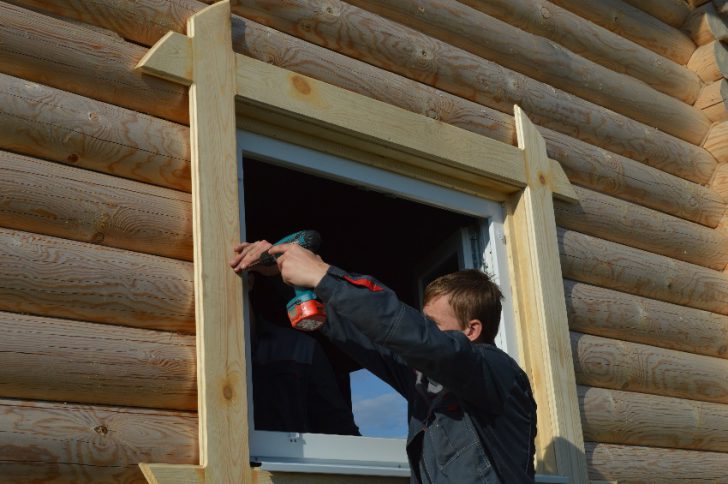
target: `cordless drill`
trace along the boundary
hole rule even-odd
[[[298,287],[294,287],[295,296],[287,304],[287,313],[292,326],[297,329],[305,331],[313,331],[321,327],[326,321],[326,317],[324,305],[316,296],[313,290]],[[315,253],[320,248],[321,238],[318,232],[313,230],[302,230],[282,238],[273,245],[278,245],[290,243],[294,243]],[[276,264],[276,257],[266,252],[260,257],[259,264],[270,266]]]

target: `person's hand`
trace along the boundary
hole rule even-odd
[[[284,281],[288,284],[299,287],[312,288],[316,287],[327,272],[330,267],[319,256],[306,249],[296,244],[289,244],[276,245],[270,249],[269,253],[274,255],[279,254],[277,260],[278,268]]]
[[[233,248],[236,255],[230,260],[229,264],[233,270],[237,273],[247,270],[250,266],[259,260],[262,254],[268,251],[273,245],[265,240],[251,242],[242,242]],[[256,265],[250,270],[266,276],[272,276],[278,274],[279,271],[276,265],[269,266]]]

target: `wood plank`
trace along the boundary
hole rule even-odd
[[[578,390],[582,415],[585,440],[604,443],[649,446],[721,452],[728,452],[728,405],[718,404],[598,388],[580,386]]]
[[[575,204],[556,202],[554,208],[557,222],[561,227],[665,256],[721,271],[728,263],[728,236],[709,228],[589,190],[576,187],[579,202]]]
[[[193,329],[193,305],[192,268],[190,263],[159,257],[7,229],[0,229],[0,310],[156,329],[191,333]],[[220,254],[221,260],[227,256]]]
[[[721,79],[711,84],[705,86],[699,97],[696,101],[695,106],[700,109],[714,122],[725,121],[728,117],[728,81]]]
[[[190,191],[189,131],[187,127],[32,82],[0,74],[0,147],[7,150],[179,190]]]
[[[707,122],[704,114],[697,114],[695,109],[668,95],[655,90],[643,82],[626,75],[618,73],[582,57],[545,38],[531,34],[453,0],[421,0],[417,3],[395,2],[384,0],[350,0],[348,3],[377,14],[488,60],[591,102],[679,137],[686,138],[678,130],[683,123],[696,126]],[[580,72],[577,77],[572,72]]]
[[[728,27],[723,19],[716,11],[712,3],[707,3],[693,11],[687,19],[683,27],[684,30],[688,32],[694,42],[699,46],[706,44],[713,41],[723,41],[728,40]]]
[[[197,460],[197,419],[194,413],[163,411],[130,408],[24,401],[2,399],[0,403],[0,445],[3,449],[3,457],[0,461],[0,472],[3,476],[3,482],[23,483],[34,482],[75,482],[79,483],[106,482],[137,483],[144,482],[136,464],[141,460],[150,459],[172,463],[185,463]]]
[[[695,72],[704,82],[709,83],[722,79],[728,75],[728,50],[722,42],[718,41],[712,41],[697,48],[688,62],[687,67]]]
[[[646,475],[653,482],[668,484],[675,484],[693,481],[706,482],[722,482],[728,473],[728,460],[723,453],[679,450],[644,447],[588,443],[586,447],[590,478],[611,479],[620,483],[637,482],[644,482]]]
[[[569,357],[568,329],[560,267],[557,256],[556,231],[550,182],[550,165],[547,161],[545,142],[531,122],[517,105],[515,109],[519,147],[524,150],[526,169],[529,176],[528,185],[522,193],[506,204],[507,215],[506,219],[510,270],[520,336],[521,353],[533,387],[538,409],[539,432],[536,437],[537,472],[567,476],[571,482],[585,482],[587,470],[583,455],[583,437],[576,399],[575,382]]]
[[[7,398],[44,400],[125,406],[190,410],[196,409],[195,349],[193,336],[109,325],[0,312],[0,393]]]
[[[327,474],[305,473],[271,472],[255,469],[253,472],[253,483],[256,484],[405,484],[410,482],[408,478],[379,476],[335,475]]]
[[[710,152],[720,164],[728,162],[728,122],[721,122],[715,124],[711,129],[703,144],[703,147]]]
[[[684,0],[623,0],[626,2],[642,10],[659,19],[667,24],[677,28],[681,28],[688,16],[692,11],[690,5]]]
[[[550,0],[555,4],[560,6],[620,36],[630,40],[681,65],[686,64],[696,47],[692,40],[680,30],[667,24],[644,11],[621,0]]]
[[[623,73],[640,80],[660,91],[686,101],[694,99],[699,89],[699,79],[683,66],[666,58],[623,37],[585,20],[575,14],[548,1],[541,1],[535,9],[532,0],[458,0],[463,3],[533,34],[550,39],[578,55],[600,64],[616,72]],[[636,0],[642,3],[648,3],[652,0]],[[667,0],[656,0],[662,4]]]
[[[567,278],[628,293],[722,314],[728,314],[728,274],[600,239],[573,231],[559,229],[558,234],[563,274]]]
[[[728,403],[728,360],[693,354],[573,332],[571,336],[576,379],[578,384],[611,389],[636,392],[724,404]]]
[[[158,78],[143,77],[132,68],[144,54],[145,49],[135,44],[111,37],[90,29],[8,4],[2,3],[0,7],[0,69],[4,73],[145,113],[182,123],[187,123],[187,100],[186,91],[183,87]]]
[[[3,195],[0,204],[0,226],[139,252],[186,260],[192,260],[191,202],[188,194],[76,168],[0,151],[0,191]]]
[[[570,329],[588,334],[721,358],[728,358],[728,317],[710,312],[667,303],[581,283],[565,280],[566,303]]]

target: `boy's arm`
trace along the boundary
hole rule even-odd
[[[382,346],[401,358],[409,366],[420,371],[470,403],[480,406],[485,405],[491,412],[498,413],[516,376],[514,365],[498,351],[480,351],[460,331],[441,331],[435,324],[421,313],[401,302],[393,292],[370,278],[352,275],[332,266],[316,287],[316,293],[326,303],[330,320],[348,322],[375,344]]]

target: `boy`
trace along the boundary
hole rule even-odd
[[[527,377],[514,361],[493,344],[501,313],[500,290],[482,273],[474,270],[455,273],[433,281],[426,290],[423,314],[400,302],[394,293],[370,278],[350,274],[327,264],[319,257],[295,244],[288,244],[272,247],[267,243],[239,257],[235,270],[241,270],[258,257],[254,253],[263,248],[278,256],[278,266],[283,280],[290,285],[313,288],[326,306],[328,319],[322,330],[325,335],[361,364],[394,388],[408,400],[409,430],[407,450],[414,483],[534,483],[534,441],[536,430],[536,409]]]

